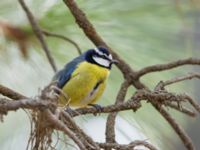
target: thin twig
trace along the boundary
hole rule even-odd
[[[43,34],[46,36],[54,37],[59,38],[70,43],[75,46],[79,55],[83,54],[82,53],[81,49],[80,48],[76,42],[65,36],[58,34],[49,32],[45,30],[42,30]]]
[[[187,80],[192,80],[190,79],[196,78],[200,79],[200,73],[190,73],[188,74],[183,76],[179,76],[166,81],[163,81],[158,84],[160,84],[158,88],[158,89],[162,89],[166,86],[179,82]]]
[[[200,65],[200,59],[194,58],[190,58],[186,59],[183,59],[176,61],[165,64],[159,64],[150,66],[143,68],[137,72],[135,76],[137,77],[135,78],[139,78],[144,75],[152,72],[163,71],[179,67],[185,65]]]
[[[34,32],[42,47],[48,59],[48,60],[54,71],[55,73],[57,70],[53,57],[52,57],[48,47],[45,41],[41,30],[31,11],[29,9],[25,3],[24,0],[18,0],[21,6],[25,12],[30,23]]]
[[[187,101],[188,99],[188,101],[196,110],[197,111],[200,113],[200,105],[196,102],[189,96],[187,94],[183,94],[184,97]]]
[[[106,142],[110,143],[114,143],[116,142],[115,139],[115,121],[117,114],[117,112],[113,113],[110,113],[107,118],[106,127],[106,134],[105,132],[106,138]],[[130,85],[130,83],[126,81],[124,81],[121,85],[120,89],[117,96],[115,104],[117,105],[118,104],[124,102],[125,98],[128,88]]]
[[[196,113],[191,110],[189,110],[189,109],[182,106],[181,107],[177,105],[170,102],[165,102],[165,105],[178,111],[180,111],[180,112],[192,117],[196,117],[198,115]]]

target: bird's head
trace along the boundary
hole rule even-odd
[[[96,64],[100,66],[104,67],[108,69],[111,69],[112,65],[112,64],[116,64],[117,62],[117,61],[113,59],[111,54],[110,53],[106,48],[102,47],[96,47],[98,48],[91,49],[86,52],[86,60],[91,63]]]

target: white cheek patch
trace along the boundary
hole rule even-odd
[[[93,60],[98,64],[103,66],[108,67],[110,66],[110,62],[108,60],[98,57],[93,57]]]

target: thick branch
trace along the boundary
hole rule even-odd
[[[26,96],[22,95],[19,93],[12,90],[11,89],[4,86],[0,84],[0,94],[2,94],[2,95],[12,99],[15,100],[24,99],[28,98]]]
[[[87,18],[85,14],[78,6],[74,0],[63,0],[66,5],[67,5],[74,17],[76,21],[76,22],[83,31],[88,38],[95,44],[93,45],[99,46],[103,46],[109,49],[109,50],[115,59],[116,59],[120,62],[117,65],[118,67],[122,72],[125,77],[125,78],[129,78],[133,75],[133,71],[129,65],[123,60],[118,56],[118,54],[113,51],[99,35],[96,31],[94,27]]]
[[[157,150],[157,148],[151,144],[147,142],[143,141],[135,140],[137,141],[134,141],[129,144],[125,145],[125,144],[109,143],[98,143],[100,147],[105,149],[108,148],[114,149],[125,150],[132,150],[136,147],[139,146],[143,146],[149,149],[150,150]]]
[[[3,98],[1,99],[0,100],[0,112],[14,111],[18,109],[24,109],[41,110],[45,108],[48,108],[53,105],[52,104],[46,101],[37,100],[27,99],[23,99],[15,101],[9,100]]]

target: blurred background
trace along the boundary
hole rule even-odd
[[[76,0],[81,8],[87,15],[105,41],[125,60],[135,69],[139,69],[146,66],[156,64],[165,63],[179,59],[191,57],[199,57],[200,49],[200,0],[128,0],[124,1],[116,0]],[[0,83],[24,94],[33,97],[38,94],[41,89],[50,82],[54,74],[38,42],[33,33],[25,15],[17,1],[9,0],[1,0],[0,5]],[[164,119],[153,109],[150,104],[143,103],[143,107],[135,113],[131,111],[121,112],[117,119],[116,131],[117,135],[117,141],[120,143],[128,143],[134,140],[146,140],[154,144],[162,150],[172,150],[183,149],[181,141]],[[37,19],[42,29],[63,35],[73,40],[80,46],[83,51],[94,47],[75,23],[73,18],[68,10],[62,1],[50,0],[25,0]],[[4,122],[0,124],[0,140],[1,150],[20,150],[25,149],[30,131],[30,126],[29,119],[23,110],[15,112],[11,112],[4,118]],[[56,38],[48,37],[46,40],[58,67],[62,68],[65,63],[78,55],[76,48],[71,44]],[[101,115],[95,118],[92,114],[87,116],[77,117],[76,120],[81,127],[97,141],[104,142],[105,124],[107,115]],[[169,111],[183,127],[193,140],[197,149],[200,149],[200,118],[190,118],[184,115],[169,109]],[[183,75],[193,71],[200,71],[199,67],[187,66],[163,72],[152,73],[143,77],[142,81],[152,89],[160,80],[166,80],[179,75]],[[107,88],[99,103],[103,105],[108,105],[113,103],[123,78],[119,70],[115,67],[113,67]],[[179,93],[184,92],[189,94],[198,100],[200,84],[199,80],[193,80],[180,83],[168,87],[168,90]],[[130,88],[127,95],[128,99],[136,89]],[[62,142],[57,145],[57,149],[65,149]],[[74,146],[69,146],[68,149],[73,150]]]

